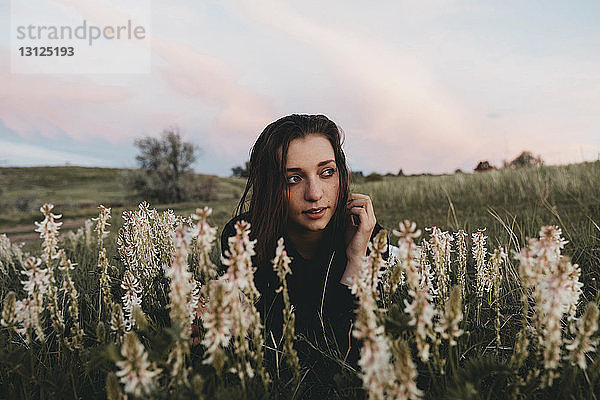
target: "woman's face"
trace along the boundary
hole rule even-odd
[[[289,145],[286,162],[286,177],[289,189],[288,216],[288,229],[300,233],[316,232],[324,230],[335,212],[339,189],[339,177],[333,149],[328,139],[318,134],[312,134],[305,137],[292,140]]]

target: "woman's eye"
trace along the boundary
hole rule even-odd
[[[289,185],[290,184],[294,184],[300,182],[300,177],[296,175],[287,177]]]
[[[328,177],[332,176],[335,172],[335,169],[331,168],[328,168],[323,171],[322,175]]]

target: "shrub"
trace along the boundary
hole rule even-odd
[[[123,184],[137,195],[149,200],[167,203],[184,201],[193,198],[194,190],[185,187],[190,184],[190,175],[192,171],[192,166],[196,159],[197,146],[189,142],[185,142],[179,132],[178,128],[171,128],[163,131],[162,138],[146,137],[136,139],[134,143],[139,150],[139,154],[135,157],[139,166],[138,170],[125,173],[123,177]]]

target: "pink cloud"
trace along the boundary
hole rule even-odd
[[[348,143],[355,155],[377,169],[397,169],[400,157],[405,165],[424,165],[425,156],[432,160],[431,167],[437,170],[449,168],[454,162],[455,154],[477,147],[478,135],[477,127],[468,121],[468,114],[459,101],[446,91],[424,64],[407,49],[404,53],[379,42],[356,36],[349,30],[336,30],[312,22],[282,3],[248,5],[238,1],[243,16],[262,25],[270,26],[302,43],[308,43],[319,55],[319,59],[329,66],[333,89],[331,110],[333,114],[349,118],[350,122],[338,121],[348,132]],[[353,141],[360,145],[353,146]],[[352,135],[359,136],[353,140]]]

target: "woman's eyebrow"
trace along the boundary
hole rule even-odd
[[[322,161],[317,164],[318,167],[320,167],[336,161],[332,159],[330,160]],[[290,168],[286,168],[286,171],[289,172],[297,172],[302,171],[302,168],[297,167],[294,167]]]
[[[332,159],[330,160],[323,161],[319,163],[318,164],[319,167],[326,165],[330,163],[334,162],[336,161]]]

